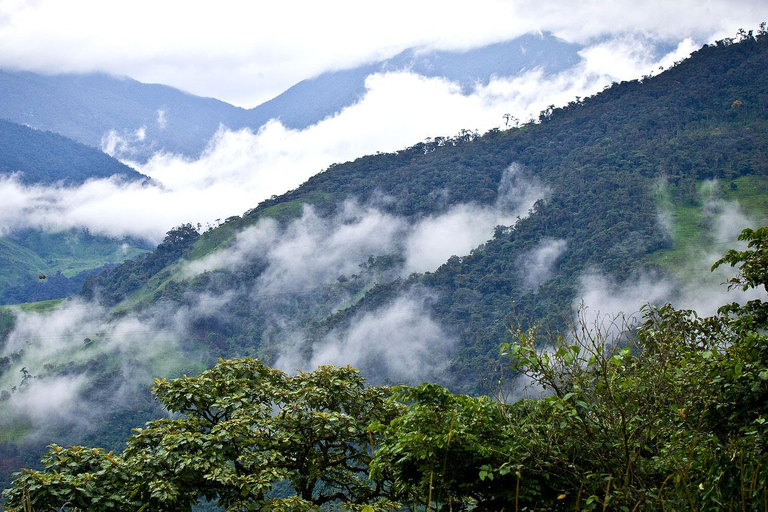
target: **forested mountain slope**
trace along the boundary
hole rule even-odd
[[[697,243],[708,248],[719,241],[704,193],[738,200],[758,218],[766,216],[768,157],[768,37],[762,32],[739,42],[723,41],[695,52],[692,57],[655,77],[614,85],[596,96],[542,112],[539,121],[509,130],[428,140],[395,153],[372,155],[331,167],[297,189],[263,202],[252,210],[200,235],[191,224],[171,230],[158,249],[86,280],[80,297],[40,315],[18,310],[0,310],[0,396],[6,397],[0,404],[0,464],[9,469],[36,459],[41,447],[52,440],[117,447],[135,424],[156,414],[145,390],[152,377],[195,373],[220,357],[255,356],[289,371],[324,364],[352,364],[376,383],[439,381],[456,390],[478,392],[496,389],[499,346],[509,340],[509,324],[557,323],[558,315],[571,315],[588,276],[598,274],[632,287],[635,272],[653,273],[674,286],[675,265],[664,257],[681,248],[679,226],[698,226]],[[34,395],[41,405],[28,409],[33,390],[47,390]],[[31,387],[23,393],[10,392],[23,384]],[[65,396],[52,406],[48,396]]]
[[[397,305],[407,306],[439,327],[435,339],[453,339],[443,347],[450,360],[430,375],[469,390],[483,389],[481,378],[493,365],[513,317],[526,323],[569,313],[585,275],[595,272],[623,281],[642,270],[662,274],[675,270],[652,263],[649,255],[674,248],[674,237],[660,221],[660,189],[669,195],[673,204],[702,208],[697,186],[704,180],[718,180],[738,196],[740,179],[766,176],[768,149],[768,40],[762,35],[736,43],[726,40],[695,52],[692,57],[659,75],[612,86],[595,96],[542,112],[538,123],[507,131],[496,130],[479,137],[468,132],[449,139],[430,140],[396,153],[373,155],[329,168],[297,189],[263,203],[243,216],[201,236],[192,246],[178,253],[194,265],[176,262],[159,272],[134,264],[109,271],[86,284],[85,297],[99,297],[106,304],[146,308],[165,301],[188,306],[201,293],[226,298],[227,308],[209,311],[195,321],[193,336],[216,354],[231,356],[253,350],[271,362],[286,358],[285,343],[292,342],[290,365],[328,362],[326,355],[333,341],[349,348],[362,320],[379,319]],[[373,212],[412,226],[407,242],[363,246],[353,267],[341,265],[320,276],[306,275],[301,283],[290,282],[284,268],[282,284],[266,280],[281,267],[267,249],[244,249],[249,235],[264,236],[266,219],[276,219],[274,245],[287,240],[316,217],[327,220],[322,229],[338,235],[337,226],[363,226]],[[426,242],[442,219],[450,219],[468,205],[501,211],[498,228],[489,231],[486,244],[428,268],[413,266],[408,251],[414,235],[422,239],[421,252],[431,252],[436,245]],[[404,375],[385,371],[387,354],[375,352],[376,339],[369,339],[366,355],[352,361],[375,378],[396,380]],[[240,260],[230,265],[221,262],[235,253]],[[350,201],[363,210],[350,215]],[[301,205],[312,205],[310,217]],[[527,213],[518,208],[533,205]]]
[[[116,240],[75,229],[53,232],[26,225],[20,226],[8,220],[17,212],[8,212],[0,226],[0,304],[10,304],[67,297],[78,291],[82,285],[86,273],[107,264],[118,264],[147,250],[149,245],[133,240]],[[25,195],[21,190],[25,187],[52,186],[47,195],[66,194],[69,187],[80,185],[88,180],[113,178],[122,182],[149,180],[149,178],[96,149],[55,134],[0,120],[0,180],[3,184],[4,209],[25,209],[27,202],[18,198]]]
[[[80,184],[89,179],[104,178],[115,176],[128,180],[139,180],[148,178],[130,167],[96,149],[51,132],[37,130],[0,119],[0,178],[14,175],[21,183],[43,185],[54,184],[75,185]]]

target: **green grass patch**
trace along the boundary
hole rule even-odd
[[[241,217],[235,217],[217,227],[202,234],[195,243],[193,248],[187,256],[188,260],[197,260],[229,245],[242,230],[257,223],[263,218],[271,218],[280,222],[284,222],[301,216],[305,205],[319,205],[325,203],[332,195],[321,191],[313,191],[303,195],[300,199],[280,203],[260,210],[254,214]]]
[[[52,300],[48,300],[44,301],[27,303],[19,304],[18,306],[21,310],[26,312],[43,313],[49,312],[54,310],[66,299],[56,299]]]
[[[23,441],[27,436],[33,432],[32,422],[28,420],[14,419],[14,421],[7,423],[5,421],[0,424],[0,444],[17,444]],[[2,415],[2,405],[0,402],[0,415]]]
[[[668,186],[658,191],[656,198],[662,217],[669,227],[673,247],[650,254],[648,260],[679,277],[687,280],[706,278],[715,259],[734,246],[739,231],[743,228],[763,225],[768,219],[768,177],[758,176],[745,176],[732,181],[702,182],[697,185],[697,197],[695,201],[683,204],[674,200],[678,191],[672,186]],[[751,225],[740,226],[728,239],[721,239],[716,227],[718,215],[722,215],[725,208],[729,208],[751,220]],[[739,208],[733,208],[737,203]]]

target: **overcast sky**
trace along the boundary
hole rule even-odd
[[[636,78],[684,58],[703,44],[734,35],[739,28],[754,29],[768,17],[766,0],[628,0],[606,1],[391,0],[387,2],[282,0],[267,2],[236,0],[0,0],[0,68],[53,73],[102,71],[152,83],[161,83],[249,108],[275,96],[301,80],[321,73],[390,57],[409,47],[467,49],[510,39],[535,31],[548,31],[568,41],[583,45],[580,64],[549,77],[534,69],[518,77],[499,77],[465,95],[458,85],[439,78],[427,78],[404,72],[371,75],[366,82],[366,94],[358,103],[303,130],[291,130],[274,121],[259,130],[232,131],[223,126],[198,160],[162,152],[144,164],[127,162],[165,186],[124,185],[110,180],[95,180],[75,189],[27,187],[13,180],[0,179],[0,234],[21,227],[57,230],[78,227],[113,236],[132,235],[159,242],[167,230],[184,222],[208,224],[249,210],[268,197],[296,187],[331,164],[382,151],[395,151],[435,136],[454,136],[462,129],[476,129],[481,133],[504,125],[503,116],[511,113],[526,122],[551,103],[560,107],[577,97],[594,94],[611,82]],[[145,126],[135,126],[135,134],[121,132],[126,145],[145,131]],[[658,56],[655,44],[661,41],[671,52]]]
[[[457,50],[510,39],[535,30],[551,31],[570,42],[588,43],[599,36],[642,32],[674,42],[690,37],[698,43],[734,34],[738,28],[754,28],[768,17],[768,3],[763,0],[616,0],[555,1],[539,0],[417,0],[392,0],[377,3],[357,0],[283,0],[277,1],[207,0],[0,0],[0,67],[49,72],[100,71],[129,76],[141,81],[171,85],[195,94],[214,97],[248,108],[270,99],[300,80],[328,71],[392,56],[411,46],[423,46]]]

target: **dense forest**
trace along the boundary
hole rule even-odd
[[[89,179],[106,178],[117,176],[127,180],[144,180],[148,178],[99,150],[76,142],[53,132],[41,131],[0,119],[0,176],[15,176],[23,184],[50,184],[77,185]]]
[[[79,446],[52,446],[42,460],[44,470],[20,472],[7,494],[9,510],[189,510],[202,500],[232,510],[540,510],[763,510],[768,494],[766,407],[768,403],[768,304],[763,297],[744,304],[725,304],[714,317],[700,317],[691,311],[648,307],[640,326],[619,317],[592,326],[577,322],[565,337],[554,340],[533,328],[513,330],[513,341],[502,346],[502,356],[511,358],[513,370],[530,377],[534,392],[544,396],[509,403],[454,394],[434,383],[413,387],[370,387],[356,369],[327,366],[290,376],[253,359],[223,361],[196,377],[154,381],[153,393],[175,417],[153,421],[134,432],[121,454]],[[729,252],[715,264],[741,267],[730,286],[768,291],[768,228],[742,232],[749,249]]]
[[[120,454],[130,427],[161,413],[146,395],[134,389],[121,405],[110,400],[140,364],[133,354],[104,352],[110,327],[99,326],[59,363],[38,361],[32,351],[16,351],[0,375],[15,390],[62,376],[83,375],[90,399],[113,407],[94,418],[94,430],[56,432],[57,439],[104,446],[107,450],[55,447],[42,459],[43,473],[26,472],[9,496],[14,506],[56,507],[68,501],[90,509],[185,509],[199,499],[213,499],[235,510],[266,505],[295,509],[342,502],[361,508],[416,503],[450,509],[475,506],[491,510],[528,507],[605,509],[678,508],[759,507],[765,491],[762,418],[765,388],[761,306],[727,308],[712,319],[658,305],[648,306],[644,325],[587,337],[567,336],[582,277],[596,269],[621,283],[644,271],[675,283],[675,267],[657,256],[678,250],[681,238],[658,220],[663,200],[698,213],[699,244],[713,244],[701,193],[703,181],[713,179],[711,189],[736,198],[764,184],[768,168],[768,35],[763,29],[709,45],[659,75],[613,85],[596,95],[542,111],[539,118],[510,129],[433,138],[395,153],[372,155],[331,167],[300,186],[206,232],[187,224],[171,230],[157,250],[87,278],[74,308],[104,309],[115,326],[126,317],[154,328],[165,327],[183,313],[195,312],[174,346],[175,376],[231,358],[199,376],[155,383],[158,402],[181,419],[155,421],[134,435]],[[427,271],[411,271],[407,244],[395,236],[391,245],[364,244],[346,253],[344,267],[315,275],[308,265],[293,283],[270,250],[314,231],[328,240],[373,218],[398,226],[421,226],[457,211],[502,212],[484,243]],[[315,361],[328,340],[387,334],[386,329],[360,331],[360,325],[374,316],[405,309],[417,317],[405,328],[431,334],[423,357],[441,363],[417,377],[435,383],[421,387],[369,387],[360,374],[375,384],[415,384],[384,365],[383,356],[357,360],[361,373],[332,367],[292,377],[272,368],[289,348],[304,361]],[[12,426],[3,436],[0,467],[35,466],[41,441],[22,442],[25,426]],[[523,400],[509,406],[473,395],[510,391],[499,383],[520,373],[554,394],[543,400]],[[549,246],[559,248],[535,282],[523,258]],[[727,263],[763,258],[765,230],[745,232],[755,253],[729,254]],[[735,282],[752,289],[764,285],[759,271],[743,270]],[[248,427],[254,415],[264,421],[264,431],[287,432],[269,442]],[[298,425],[323,437],[310,446],[289,432]],[[13,331],[15,316],[2,311],[0,334]],[[348,461],[319,479],[332,460]],[[320,265],[328,252],[302,257]],[[340,438],[334,425],[345,425],[349,438]],[[765,216],[764,195],[754,210]],[[243,259],[233,258],[243,246],[250,251]],[[230,377],[247,392],[228,388]],[[309,453],[299,463],[295,450]],[[553,353],[535,349],[549,343]],[[150,337],[141,348],[155,349]],[[284,287],[271,287],[276,275]]]
[[[739,179],[765,176],[768,169],[768,93],[767,38],[762,33],[701,48],[686,60],[659,75],[612,86],[594,97],[575,100],[565,107],[546,109],[536,122],[505,131],[495,130],[481,136],[471,132],[427,141],[395,153],[366,156],[352,162],[332,166],[297,189],[264,202],[246,214],[200,236],[191,247],[182,252],[166,253],[109,270],[88,282],[84,292],[90,298],[97,289],[102,302],[113,307],[133,291],[131,303],[146,308],[167,300],[183,305],[195,299],[190,293],[233,294],[228,315],[216,314],[198,320],[195,336],[216,354],[232,357],[251,352],[274,363],[274,348],[288,332],[269,323],[270,309],[276,302],[294,325],[309,326],[307,351],[330,332],[344,332],[355,319],[386,304],[412,289],[428,290],[427,311],[458,339],[449,372],[454,388],[478,392],[487,384],[477,379],[496,364],[497,345],[506,341],[506,330],[513,317],[525,323],[568,315],[585,271],[596,268],[620,281],[645,270],[667,275],[674,270],[654,262],[648,255],[674,248],[674,239],[658,222],[660,184],[666,188],[674,205],[702,206],[698,190],[702,180],[717,180],[737,192]],[[357,272],[323,283],[322,287],[279,299],[253,300],[264,295],[257,284],[269,263],[258,256],[242,267],[213,270],[191,279],[172,265],[186,259],[197,260],[233,245],[237,234],[269,217],[286,226],[300,217],[307,205],[325,219],[340,214],[351,199],[413,222],[448,212],[459,204],[492,205],[499,203],[511,166],[517,170],[512,183],[538,182],[548,192],[512,225],[498,227],[487,242],[467,255],[452,257],[436,271],[404,276],[401,252],[365,255]],[[521,271],[520,257],[553,240],[568,244],[545,279],[532,288]],[[162,271],[155,264],[159,257],[166,266]],[[376,367],[363,369],[375,376]]]

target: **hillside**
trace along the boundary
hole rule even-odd
[[[22,453],[24,436],[45,429],[62,444],[87,435],[107,440],[93,444],[119,446],[128,424],[154,414],[145,390],[152,376],[181,375],[215,363],[216,357],[257,356],[288,371],[324,364],[353,364],[375,383],[434,381],[467,393],[498,389],[499,345],[509,341],[509,325],[558,324],[558,317],[569,316],[591,281],[614,280],[619,288],[633,289],[640,274],[655,277],[673,290],[682,289],[681,250],[687,255],[723,242],[717,238],[718,200],[749,213],[740,218],[765,220],[768,176],[768,35],[705,47],[659,76],[613,85],[598,95],[542,112],[538,121],[515,129],[429,140],[395,153],[372,155],[332,166],[303,185],[199,235],[190,224],[171,231],[157,250],[86,280],[81,297],[39,316],[26,312],[4,314],[2,355],[10,362],[0,378],[0,391],[19,385],[21,367],[66,397],[62,422],[53,425],[34,411],[4,417],[6,458]],[[712,260],[706,260],[693,271],[697,280],[707,272]],[[80,416],[101,427],[82,431]],[[12,395],[1,408],[19,404]]]
[[[41,227],[19,226],[11,223],[15,213],[9,211],[4,217],[0,230],[0,304],[10,304],[67,297],[75,293],[82,287],[86,274],[107,264],[117,264],[150,248],[147,244],[125,239],[117,240],[91,234],[77,229],[49,233]],[[67,188],[83,184],[86,180],[110,178],[124,182],[149,180],[145,176],[98,150],[59,135],[0,120],[0,180],[4,187],[3,194],[7,202],[2,208],[25,209],[27,202],[18,198],[24,195],[19,188],[28,187],[53,186],[50,193],[66,194]]]
[[[101,148],[109,143],[107,137],[111,131],[126,144],[121,148],[115,137],[114,154],[127,158],[147,157],[153,153],[162,150],[187,154],[197,154],[203,149],[221,122],[239,127],[243,123],[235,122],[244,110],[214,99],[197,97],[167,86],[141,83],[131,79],[98,74],[70,75],[41,75],[29,72],[0,71],[0,88],[5,92],[0,100],[0,117],[38,129],[52,131],[92,147]]]
[[[46,185],[50,184],[77,185],[89,179],[100,178],[119,177],[126,180],[142,180],[148,178],[130,167],[91,147],[81,144],[55,133],[37,130],[0,119],[0,178],[14,175],[23,184]]]
[[[679,249],[680,240],[659,221],[664,205],[658,190],[664,190],[674,218],[686,208],[701,226],[695,247],[711,245],[707,198],[698,193],[705,179],[723,183],[721,196],[737,201],[749,194],[749,183],[763,190],[767,168],[766,38],[733,44],[726,41],[697,51],[691,58],[656,77],[614,85],[602,93],[541,114],[539,122],[508,131],[493,131],[481,137],[468,132],[451,139],[431,140],[393,154],[374,155],[331,167],[295,190],[265,202],[243,216],[201,236],[185,253],[192,265],[175,262],[149,275],[135,266],[117,268],[88,283],[86,297],[98,290],[104,305],[148,309],[164,300],[188,308],[201,293],[223,298],[227,307],[209,310],[194,322],[193,336],[216,354],[231,356],[253,351],[269,361],[309,364],[325,361],[320,353],[329,343],[352,344],[362,320],[385,316],[395,306],[407,306],[429,319],[433,341],[442,343],[450,358],[431,375],[467,390],[484,389],[477,376],[488,375],[513,316],[526,323],[568,314],[586,276],[598,272],[621,283],[644,272],[672,281],[678,269],[665,255]],[[401,222],[409,225],[423,238],[459,213],[484,214],[495,210],[499,227],[489,224],[472,253],[448,253],[431,268],[410,263],[407,244],[385,230]],[[380,232],[367,239],[348,239],[347,255],[327,262],[321,252],[338,250],[300,232],[315,229],[331,240],[349,226],[361,227],[378,218]],[[353,361],[375,378],[396,380],[404,375],[380,370],[386,357],[371,339],[367,355]],[[298,252],[318,249],[314,268],[249,244],[251,238]],[[765,218],[764,193],[759,200],[742,205],[759,218]],[[143,276],[127,293],[123,283],[137,272]],[[532,261],[547,251],[552,255],[534,270]],[[420,245],[421,251],[430,252],[438,246]],[[299,268],[303,272],[301,281],[292,281]],[[286,343],[295,345],[288,360]],[[278,222],[267,229],[267,218]]]
[[[15,304],[65,298],[78,293],[88,275],[108,264],[117,265],[128,259],[134,258],[152,248],[145,243],[128,239],[117,240],[102,236],[98,236],[76,229],[54,233],[48,233],[40,230],[24,229],[18,230],[0,238],[0,305]]]

